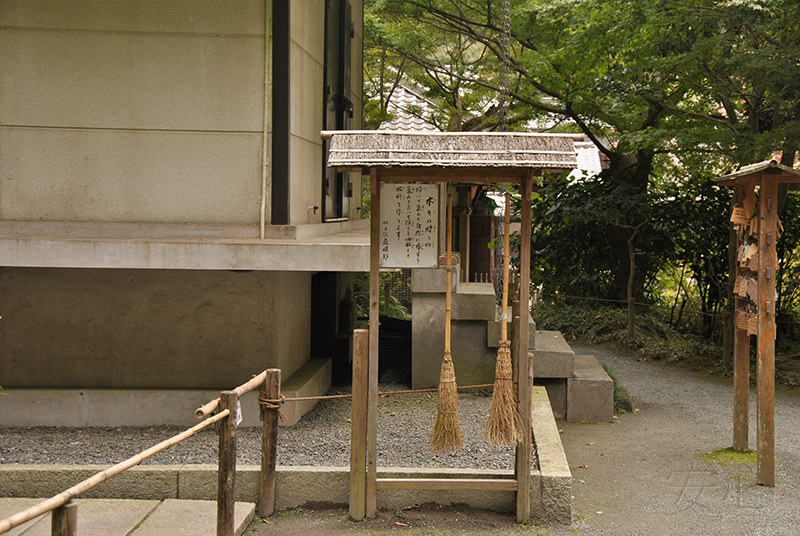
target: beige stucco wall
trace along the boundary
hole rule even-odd
[[[264,72],[264,4],[256,0],[224,4],[209,0],[121,0],[98,3],[76,0],[0,1],[0,19],[4,27],[0,37],[0,219],[9,220],[239,224],[258,223],[259,211]]]
[[[280,367],[287,378],[310,357],[310,274],[278,272],[243,272],[215,271],[0,268],[0,386],[15,387],[138,388],[233,388],[268,367]]]

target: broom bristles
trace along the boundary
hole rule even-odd
[[[519,441],[521,424],[519,417],[518,404],[513,386],[510,342],[502,341],[499,349],[496,366],[495,383],[490,408],[486,437],[488,442],[495,445],[503,445]]]
[[[458,394],[453,363],[450,354],[446,352],[442,363],[438,393],[437,408],[437,416],[433,427],[428,449],[434,454],[451,452],[461,448],[462,434],[457,416],[458,404]]]

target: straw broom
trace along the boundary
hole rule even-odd
[[[489,444],[502,445],[519,441],[521,424],[519,419],[518,404],[512,381],[512,366],[511,353],[507,330],[507,318],[509,283],[509,270],[510,248],[509,244],[510,224],[510,194],[506,193],[505,199],[504,256],[503,295],[501,325],[501,337],[496,364],[495,383],[490,408],[486,437]]]
[[[460,429],[457,412],[458,408],[458,395],[454,369],[450,351],[451,298],[452,258],[452,197],[448,195],[447,238],[446,299],[445,332],[445,350],[440,375],[440,382],[438,390],[437,417],[433,427],[428,449],[434,454],[449,452],[460,449],[462,440],[462,433]]]

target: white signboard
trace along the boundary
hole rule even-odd
[[[381,213],[380,256],[380,266],[387,268],[409,268],[436,267],[438,258],[438,186],[429,184],[382,184],[380,209]]]

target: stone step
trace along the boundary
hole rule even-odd
[[[574,361],[575,365],[573,377],[568,379],[567,392],[567,420],[571,422],[613,422],[614,410],[614,383],[593,355],[576,355]]]

